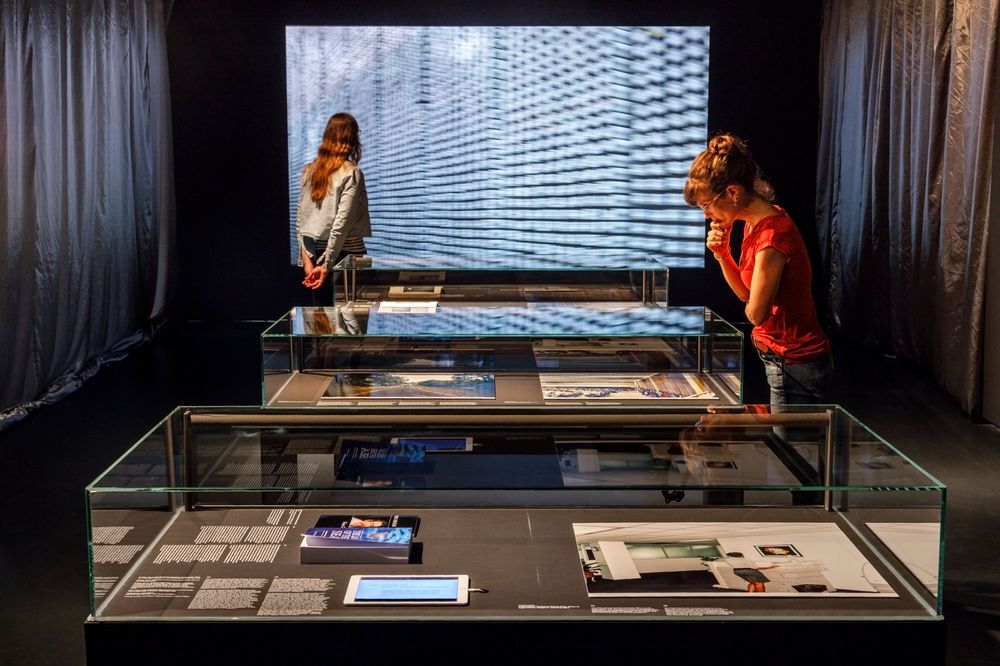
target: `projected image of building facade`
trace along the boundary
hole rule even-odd
[[[683,204],[682,189],[688,166],[707,140],[708,27],[338,27],[286,27],[290,238],[291,260],[297,261],[294,216],[302,167],[313,158],[328,116],[344,110],[358,118],[365,150],[361,165],[366,176],[374,233],[367,243],[371,256],[462,257],[472,265],[482,258],[551,259],[570,265],[622,266],[653,255],[672,268],[703,266],[704,221],[702,213]]]

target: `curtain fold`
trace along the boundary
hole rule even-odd
[[[141,341],[166,312],[173,255],[174,207],[168,77],[165,32],[170,3],[162,0],[103,0],[84,3],[49,0],[6,0],[0,21],[0,70],[3,74],[0,126],[6,148],[0,164],[3,264],[0,271],[0,430],[44,402],[51,402],[72,390],[105,363],[121,356],[124,348]]]
[[[821,111],[818,157],[817,220],[824,274],[828,281],[830,318],[835,329],[849,339],[929,367],[937,382],[957,399],[968,414],[979,411],[981,400],[986,248],[996,110],[1000,0],[828,0],[824,7],[820,79]]]

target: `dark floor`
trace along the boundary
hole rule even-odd
[[[0,666],[84,664],[83,622],[88,613],[84,499],[83,488],[176,405],[260,404],[258,335],[267,325],[263,322],[234,324],[189,324],[162,331],[153,342],[134,350],[126,360],[108,366],[73,396],[39,411],[0,434],[0,459],[7,475],[2,485],[3,529],[0,556]],[[948,665],[1000,664],[1000,568],[995,555],[1000,547],[996,470],[1000,470],[1000,429],[972,423],[924,374],[892,359],[838,347],[835,400],[948,486],[945,568],[945,613],[948,629]],[[763,401],[766,396],[758,367],[748,359],[747,402]]]

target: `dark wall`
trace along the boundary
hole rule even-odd
[[[446,0],[431,3],[387,1],[377,3],[269,2],[249,0],[176,0],[169,19],[168,39],[174,133],[180,275],[174,318],[216,320],[273,319],[306,300],[299,269],[288,265],[287,231],[288,204],[284,51],[284,25],[367,25],[619,25],[682,24],[711,26],[709,134],[726,129],[744,137],[774,184],[780,201],[797,221],[815,256],[814,202],[818,93],[818,59],[821,0],[790,0],[735,3],[727,0],[618,2],[547,2],[516,0],[496,4]],[[734,321],[742,320],[742,308],[725,286],[713,261],[704,270],[690,269],[672,272],[672,303],[706,304]]]

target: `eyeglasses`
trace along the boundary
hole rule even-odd
[[[708,209],[713,205],[724,192],[723,191],[716,194],[710,201],[706,203],[698,204],[703,211],[707,213]]]

